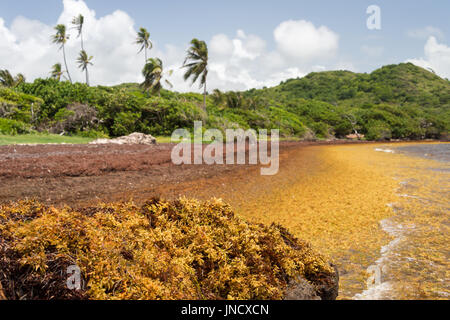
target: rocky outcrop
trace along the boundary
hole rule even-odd
[[[153,136],[144,134],[142,133],[131,133],[133,134],[112,139],[98,139],[90,143],[91,144],[117,144],[122,145],[126,144],[131,145],[154,145],[157,143],[155,138]]]

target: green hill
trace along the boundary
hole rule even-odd
[[[412,63],[385,66],[369,74],[360,74],[347,71],[335,71],[312,73],[301,79],[290,79],[276,87],[265,90],[270,94],[275,94],[288,99],[293,98],[315,99],[334,104],[340,103],[351,106],[363,103],[390,103],[402,105],[407,104],[415,104],[422,107],[450,107],[450,85],[449,81],[441,78],[431,72],[411,64]]]
[[[369,74],[363,74],[346,71],[335,71],[312,73],[301,79],[290,79],[273,88],[254,89],[243,92],[222,92],[215,90],[208,95],[206,111],[202,107],[202,96],[194,93],[180,93],[162,90],[160,96],[143,93],[137,84],[128,83],[112,87],[98,86],[93,88],[79,83],[73,84],[50,79],[38,79],[31,83],[24,83],[15,88],[0,88],[0,134],[25,133],[35,130],[56,133],[77,134],[91,137],[124,135],[136,131],[160,136],[169,135],[177,128],[193,128],[193,121],[203,121],[204,127],[224,130],[230,128],[279,129],[282,136],[308,139],[342,137],[354,132],[363,133],[368,140],[443,138],[447,137],[450,125],[450,82],[420,67],[409,63],[382,67]]]
[[[275,87],[258,90],[251,90],[247,92],[247,96],[262,98],[278,104],[285,105],[287,109],[299,116],[304,117],[305,123],[322,122],[331,127],[337,125],[326,118],[325,114],[315,115],[318,110],[313,110],[299,106],[310,101],[321,101],[329,104],[323,112],[329,115],[333,112],[351,115],[356,118],[358,128],[371,139],[390,138],[438,138],[448,132],[450,116],[450,82],[437,76],[433,73],[409,63],[385,66],[369,74],[362,74],[345,71],[335,71],[312,73],[301,79],[290,79]]]

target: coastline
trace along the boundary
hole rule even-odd
[[[397,237],[392,231],[389,235],[387,222],[397,214],[394,204],[406,200],[399,195],[399,182],[394,175],[401,166],[416,160],[401,154],[394,153],[394,161],[392,152],[380,152],[375,149],[391,149],[396,146],[417,144],[417,142],[403,143],[380,143],[337,145],[312,145],[293,150],[280,159],[280,173],[270,180],[247,171],[245,177],[226,177],[218,181],[189,186],[184,189],[186,193],[204,198],[214,195],[220,196],[235,207],[237,212],[246,218],[265,223],[281,223],[287,227],[296,235],[312,243],[313,247],[330,257],[337,265],[341,275],[340,292],[339,299],[352,299],[367,289],[366,281],[372,275],[366,270],[381,257],[380,250],[390,251],[388,246]],[[439,142],[421,142],[425,143],[441,143]],[[383,280],[383,287],[387,285]]]
[[[390,204],[395,214],[391,217],[381,221],[382,228],[394,238],[389,244],[381,248],[381,256],[370,268],[382,269],[382,276],[379,283],[375,283],[363,292],[354,297],[358,299],[447,299],[450,295],[450,288],[447,284],[450,253],[447,248],[447,240],[450,233],[448,226],[448,199],[450,187],[448,176],[450,169],[447,148],[434,144],[417,144],[397,147],[393,147],[391,158],[391,174],[398,183],[396,193],[398,198],[396,202]]]
[[[415,142],[405,143],[377,143],[351,142],[330,144],[309,142],[303,144],[295,143],[285,143],[280,154],[280,172],[275,176],[265,177],[260,175],[258,166],[221,167],[215,171],[207,171],[207,167],[189,166],[179,170],[193,170],[194,175],[183,176],[183,180],[170,183],[168,179],[177,178],[176,168],[166,165],[159,165],[156,174],[161,177],[160,189],[146,187],[138,182],[148,183],[154,179],[147,171],[129,172],[114,172],[92,177],[63,177],[25,179],[24,183],[29,187],[31,181],[53,183],[59,179],[62,184],[72,181],[85,181],[89,179],[102,179],[111,184],[111,177],[135,179],[138,174],[142,175],[136,185],[140,192],[135,194],[136,203],[156,193],[167,199],[183,196],[200,199],[221,198],[235,209],[236,214],[252,222],[269,224],[278,223],[286,227],[296,236],[311,243],[314,249],[323,254],[338,267],[340,275],[340,293],[338,299],[371,298],[402,298],[391,294],[392,287],[400,287],[394,280],[395,273],[384,269],[381,286],[367,289],[366,282],[371,275],[367,268],[378,263],[386,264],[382,255],[394,249],[392,244],[397,245],[394,219],[401,213],[414,208],[400,188],[409,186],[403,182],[411,178],[411,173],[404,166],[425,168],[431,164],[429,159],[413,159],[403,154],[390,152],[397,146],[419,144]],[[115,200],[128,200],[134,189],[112,194]],[[132,156],[141,148],[125,147]],[[25,150],[35,150],[35,147],[21,147]],[[426,292],[419,297],[426,298],[430,295]],[[420,142],[424,144],[433,144],[441,142]],[[156,149],[148,148],[149,155]],[[68,201],[60,198],[61,204]],[[112,184],[115,189],[122,186]]]

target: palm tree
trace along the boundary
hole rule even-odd
[[[160,91],[162,87],[161,81],[166,74],[163,70],[163,64],[160,58],[149,58],[147,62],[143,69],[142,73],[145,79],[141,86],[144,90],[144,92],[148,91],[147,92],[151,89],[153,93],[157,93],[160,97]],[[168,80],[164,80],[165,83],[171,87],[173,86]],[[170,69],[167,74],[169,76],[174,72]]]
[[[26,78],[25,77],[22,73],[18,73],[20,74],[17,74],[15,78],[15,82],[14,87],[16,87],[25,82]]]
[[[86,73],[86,83],[89,87],[89,78],[88,67],[89,65],[93,65],[91,61],[93,58],[93,56],[88,56],[86,52],[83,50],[82,50],[77,60],[77,61],[79,64],[79,68]]]
[[[59,63],[55,63],[57,64],[53,65],[52,70],[50,73],[51,74],[51,78],[56,79],[56,80],[61,81],[60,80],[64,73],[62,70],[62,65]]]
[[[66,26],[62,24],[60,24],[55,27],[56,33],[52,38],[53,43],[61,45],[59,49],[62,49],[63,51],[64,62],[65,64],[67,74],[71,83],[72,83],[72,80],[68,69],[65,51],[65,45],[68,39],[69,39],[69,35],[66,34]]]
[[[243,107],[243,98],[241,93],[231,92],[230,92],[226,94],[226,103],[228,108],[239,109]]]
[[[7,87],[14,88],[20,85],[21,83],[25,82],[25,78],[23,74],[19,73],[14,78],[9,71],[9,70],[4,69],[6,70],[0,70],[0,85]]]
[[[13,87],[14,85],[14,79],[9,70],[4,69],[6,70],[0,70],[0,83],[2,86],[9,87]]]
[[[84,17],[83,15],[79,14],[79,15],[73,18],[72,23],[74,26],[74,27],[78,32],[77,38],[78,37],[82,38],[81,39],[81,49],[84,50],[83,35]]]
[[[137,38],[135,43],[141,45],[140,49],[138,53],[142,52],[144,49],[145,55],[145,62],[147,63],[148,58],[147,57],[147,51],[148,49],[152,49],[153,45],[149,38],[150,38],[150,34],[146,29],[141,27],[138,33],[137,34]]]
[[[212,95],[212,99],[214,103],[216,106],[220,106],[224,101],[224,94],[218,89],[214,89]]]
[[[191,42],[191,46],[187,52],[187,56],[182,67],[188,69],[184,75],[184,79],[186,80],[192,77],[192,84],[196,82],[200,76],[200,88],[204,88],[204,102],[203,107],[206,111],[206,101],[207,87],[206,83],[208,72],[208,50],[207,46],[205,42],[194,38]]]

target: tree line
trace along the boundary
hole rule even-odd
[[[160,95],[163,82],[170,87],[173,87],[169,80],[164,79],[173,73],[173,69],[166,72],[165,73],[162,60],[158,57],[148,58],[148,51],[152,49],[153,45],[150,39],[150,34],[146,28],[141,27],[137,33],[137,37],[135,43],[140,46],[138,53],[144,51],[145,63],[142,72],[144,80],[140,85],[144,92],[156,94]],[[203,88],[203,107],[206,111],[207,80],[208,70],[208,48],[206,42],[194,38],[190,43],[186,58],[181,68],[187,69],[184,75],[185,82],[191,78],[193,84],[198,81],[201,89]],[[73,84],[67,61],[66,52],[66,44],[70,37],[67,26],[63,24],[59,24],[54,27],[55,33],[51,39],[54,44],[58,45],[63,54],[64,70],[61,63],[54,64],[50,73],[51,78],[61,81],[62,78]],[[83,30],[85,23],[84,15],[80,14],[73,18],[71,27],[77,31],[77,36],[80,40],[81,49],[76,61],[81,71],[85,73],[86,83],[89,87],[90,82],[89,75],[89,66],[92,66],[94,57],[89,55],[85,50],[83,34]],[[19,74],[15,77],[7,70],[0,70],[0,84],[7,87],[16,87],[25,81],[24,74]]]
[[[147,29],[141,27],[137,33],[136,43],[140,46],[138,53],[144,51],[145,59],[145,63],[142,72],[145,79],[141,86],[145,92],[153,91],[151,92],[159,95],[163,82],[173,88],[172,84],[165,78],[173,73],[173,69],[165,72],[163,66],[163,61],[159,58],[148,58],[148,51],[152,49],[153,45],[150,39],[150,34]],[[191,42],[187,55],[182,67],[186,69],[184,76],[185,80],[192,79],[192,83],[199,81],[200,86],[203,90],[204,100],[203,107],[206,108],[207,83],[208,67],[208,51],[207,44],[195,38]],[[72,79],[68,68],[65,49],[65,45],[69,37],[66,26],[61,23],[55,27],[56,33],[52,38],[53,43],[58,44],[63,53],[65,68],[63,73],[61,63],[54,64],[51,74],[53,78],[60,80],[62,76],[66,73],[69,81],[72,83]],[[77,59],[78,67],[86,74],[86,83],[89,87],[89,65],[93,65],[92,61],[93,57],[88,55],[84,48],[83,36],[84,16],[80,14],[72,19],[72,25],[78,31],[77,38],[81,38],[81,50]]]
[[[162,88],[162,82],[166,83],[169,87],[173,87],[171,83],[166,79],[162,80],[167,76],[170,76],[174,70],[164,71],[163,63],[160,58],[147,58],[147,51],[153,47],[152,43],[150,40],[150,33],[144,28],[142,26],[137,34],[136,44],[140,45],[139,54],[144,50],[145,56],[145,64],[142,73],[145,79],[141,86],[145,92],[153,91],[152,93],[160,95],[160,91]],[[187,55],[183,64],[182,67],[186,69],[184,76],[184,81],[191,79],[193,84],[198,81],[200,88],[203,88],[203,107],[206,111],[207,80],[208,70],[208,48],[206,42],[195,38],[190,42],[190,46],[187,51]]]

